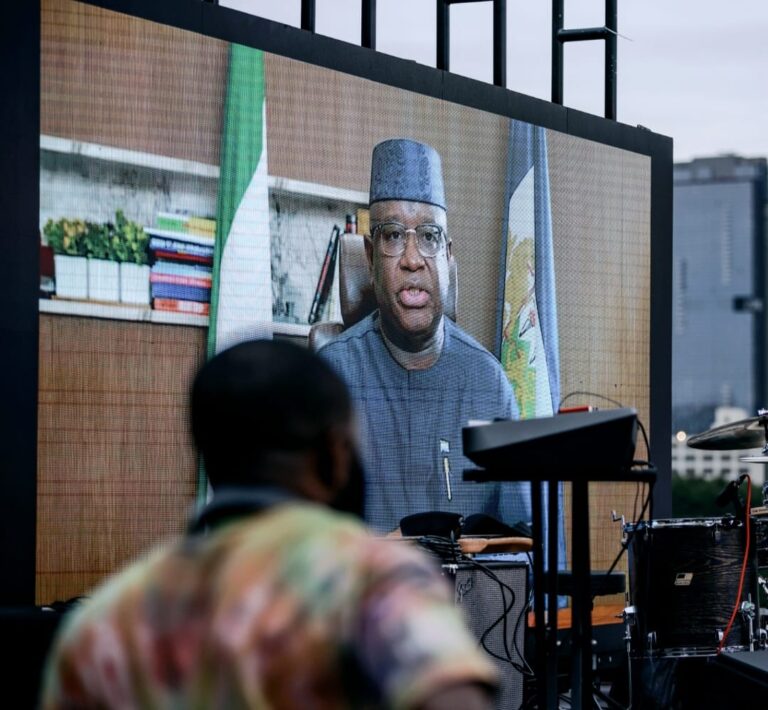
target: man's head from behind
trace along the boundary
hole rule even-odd
[[[418,352],[430,341],[441,322],[448,292],[451,244],[447,231],[446,205],[440,156],[431,146],[407,139],[391,139],[375,145],[371,167],[370,204],[371,234],[365,245],[384,334],[396,345],[406,351]]]
[[[230,486],[280,486],[307,498],[362,514],[362,474],[358,466],[353,434],[350,399],[344,383],[322,359],[305,349],[285,342],[257,340],[242,343],[218,354],[202,367],[193,383],[191,399],[192,428],[195,441],[204,459],[207,473],[214,489]]]

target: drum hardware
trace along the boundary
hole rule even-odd
[[[743,623],[745,624],[748,630],[749,644],[749,650],[754,651],[755,649],[754,622],[756,615],[756,605],[751,601],[751,594],[747,600],[742,601],[740,607],[740,611]]]
[[[621,521],[622,532],[626,526],[626,519],[624,515],[619,515],[616,510],[611,510],[611,521],[615,523]]]
[[[636,616],[636,610],[634,606],[629,603],[629,591],[625,592],[625,603],[626,605],[621,614],[623,616],[625,629],[624,634],[624,639],[626,651],[627,676],[628,688],[628,697],[633,699],[633,680],[632,657],[632,636],[631,627],[635,624]]]
[[[636,610],[634,606],[629,603],[628,594],[625,594],[627,605],[622,611],[621,616],[624,621],[625,630],[624,639],[626,643],[627,651],[627,657],[631,658],[631,650],[632,632],[631,628],[636,624]]]
[[[764,454],[759,455],[751,456],[743,456],[739,457],[739,461],[743,462],[752,463],[768,463],[768,455]]]
[[[626,530],[627,526],[626,519],[623,514],[619,515],[616,510],[611,510],[611,523],[621,522],[621,536],[620,541],[622,553],[626,550],[629,540]]]
[[[768,648],[768,609],[760,608],[758,610],[758,647],[763,649]],[[768,582],[762,575],[758,575],[758,585],[766,597],[768,597]],[[760,554],[760,550],[758,548],[758,555]]]

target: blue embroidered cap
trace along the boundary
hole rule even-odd
[[[404,200],[427,203],[446,209],[444,186],[440,156],[432,146],[409,139],[397,138],[381,142],[374,147],[372,156],[369,204],[386,200]]]

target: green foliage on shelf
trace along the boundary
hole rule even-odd
[[[100,224],[79,219],[61,218],[57,220],[49,219],[44,226],[43,231],[49,245],[55,254],[75,256],[86,256],[90,258],[132,263],[143,265],[148,263],[147,249],[149,238],[142,226],[127,219],[122,210],[117,210],[114,223],[110,222]]]
[[[127,219],[122,210],[117,210],[112,238],[113,249],[118,261],[144,265],[148,263],[148,246],[149,238],[142,226]]]
[[[82,220],[73,220],[64,218],[55,221],[49,218],[42,231],[46,237],[48,245],[52,248],[54,254],[74,256],[86,256],[86,250],[84,236],[86,229],[86,222]]]
[[[86,228],[83,236],[86,254],[89,258],[107,260],[114,260],[110,243],[108,226],[89,222],[86,222]]]

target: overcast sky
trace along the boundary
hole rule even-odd
[[[702,156],[734,153],[751,157],[768,156],[768,0],[618,0],[618,91],[618,121],[632,125],[639,124],[674,138],[676,162]],[[507,0],[508,40],[507,88],[540,98],[550,100],[550,70],[551,2],[547,0]],[[377,50],[435,66],[435,0],[379,0],[377,11]],[[484,81],[492,82],[492,2],[451,6],[451,71]],[[603,46],[600,41],[565,46],[565,104],[600,116],[603,113]],[[360,0],[316,0],[316,32],[357,44],[360,40]],[[219,0],[221,4],[295,26],[300,24],[300,0]],[[570,28],[604,25],[604,0],[565,0],[565,27]]]

